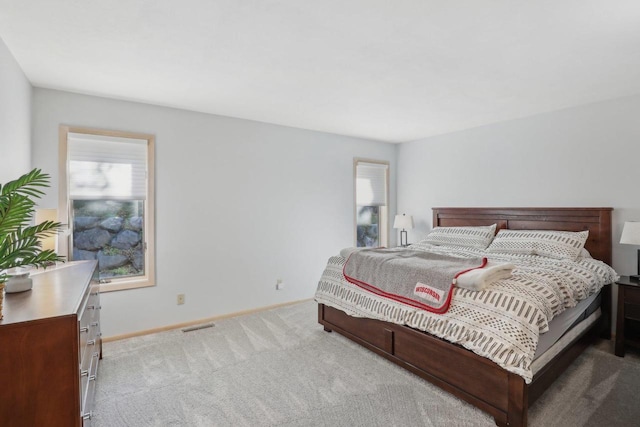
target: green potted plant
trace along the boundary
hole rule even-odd
[[[17,179],[0,186],[0,284],[5,282],[12,276],[8,270],[25,266],[44,267],[58,261],[64,261],[64,257],[58,256],[52,249],[42,250],[40,239],[57,233],[61,230],[62,224],[52,221],[46,221],[40,224],[30,225],[35,212],[35,200],[44,195],[42,188],[49,188],[50,176],[39,169],[34,169],[30,172],[23,175]],[[0,298],[0,310],[2,302]]]

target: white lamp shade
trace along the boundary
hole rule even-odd
[[[396,229],[410,229],[414,228],[414,226],[413,219],[411,215],[406,215],[402,214],[404,215],[396,215],[394,221],[393,228]]]
[[[57,209],[37,209],[35,213],[35,223],[36,225],[46,221],[57,221]],[[57,236],[54,234],[42,239],[41,238],[42,250],[51,250],[56,251]]]
[[[640,245],[640,222],[625,222],[622,233],[620,241],[621,244]]]

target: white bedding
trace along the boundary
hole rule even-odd
[[[425,243],[409,246],[415,250],[424,250],[466,258],[470,257],[487,256],[492,260],[515,263],[516,267],[511,278],[498,281],[485,290],[478,292],[455,288],[450,310],[443,314],[435,314],[386,299],[366,291],[346,281],[341,271],[345,261],[341,256],[331,257],[318,285],[315,297],[316,301],[339,309],[352,316],[372,318],[409,326],[432,334],[463,346],[480,355],[488,358],[504,368],[521,376],[529,383],[533,375],[531,367],[540,334],[546,332],[552,319],[570,307],[574,307],[578,302],[599,291],[602,286],[613,282],[617,277],[616,272],[603,262],[588,258],[580,258],[576,261],[554,259],[531,255],[487,254],[478,249],[435,246]]]

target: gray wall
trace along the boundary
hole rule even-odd
[[[353,157],[362,157],[391,161],[391,218],[395,213],[395,194],[396,146],[388,144],[243,120],[135,103],[36,88],[34,92],[34,120],[33,153],[34,165],[51,172],[57,182],[58,125],[63,124],[156,134],[156,209],[157,287],[114,292],[103,294],[103,324],[105,337],[312,297],[327,259],[344,247],[353,246]],[[57,183],[45,201],[51,207],[57,206]],[[186,305],[176,306],[177,293],[186,293]],[[276,279],[284,280],[285,290],[275,291]]]
[[[0,184],[12,180],[29,171],[30,166],[31,114],[32,88],[18,64],[2,40],[0,39],[0,160],[2,164],[0,168]]]
[[[570,206],[605,206],[614,208],[613,223],[613,267],[622,275],[636,272],[636,247],[619,244],[623,223],[628,220],[640,221],[640,96],[632,96],[449,134],[403,144],[398,149],[398,211],[414,215],[417,228],[409,232],[410,241],[417,241],[431,229],[431,208],[437,206]]]

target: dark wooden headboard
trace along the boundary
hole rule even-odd
[[[612,259],[612,253],[611,220],[612,208],[433,208],[433,227],[440,226],[478,226],[496,224],[498,229],[554,230],[575,231],[589,230],[589,235],[585,247],[595,259],[599,259],[611,265]]]

